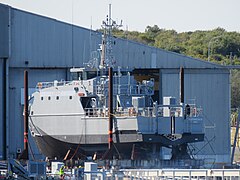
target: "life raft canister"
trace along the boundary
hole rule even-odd
[[[82,96],[81,97],[86,95],[82,92],[80,92],[79,91],[78,96]]]
[[[40,90],[42,87],[42,83],[38,83],[37,86]]]

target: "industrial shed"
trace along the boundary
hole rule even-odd
[[[5,5],[0,4],[0,88],[0,129],[1,127],[0,136],[0,159],[5,159],[9,157],[16,157],[19,152],[23,149],[23,84],[23,74],[24,70],[28,70],[29,74],[29,87],[33,91],[38,81],[50,81],[64,79],[69,79],[69,69],[72,67],[79,67],[90,60],[90,55],[92,51],[98,49],[101,41],[101,33],[84,28],[61,22],[57,20],[22,11]],[[185,72],[185,100],[187,103],[189,99],[195,99],[197,105],[203,108],[204,120],[206,137],[204,142],[200,143],[194,147],[198,157],[206,160],[210,162],[225,164],[230,162],[230,96],[230,74],[229,70],[223,66],[196,59],[179,54],[166,51],[124,39],[115,38],[114,53],[116,60],[116,66],[128,68],[135,68],[136,72],[140,72],[144,75],[158,77],[155,79],[157,86],[157,99],[160,103],[163,96],[173,96],[179,99],[179,68],[184,66]],[[34,154],[37,154],[36,148],[33,147]]]

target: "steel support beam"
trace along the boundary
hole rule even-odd
[[[7,60],[8,60],[5,56],[3,59],[2,57],[3,63],[3,71],[2,69],[3,75],[2,73],[3,81],[2,87],[3,97],[3,101],[2,99],[3,107],[3,115],[2,120],[3,118],[2,127],[2,141],[3,145],[2,148],[3,156],[3,160],[7,160],[8,149],[8,145],[7,141],[8,137],[8,121],[7,123],[8,115],[8,90],[7,86],[8,82],[8,67]]]

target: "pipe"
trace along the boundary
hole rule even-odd
[[[176,127],[175,122],[175,116],[171,116],[171,134],[175,134],[175,130],[176,128],[175,125]]]
[[[236,125],[236,130],[234,138],[234,142],[232,150],[231,160],[231,164],[233,164],[234,159],[235,151],[237,140],[239,129],[239,123],[240,115],[240,111],[238,111],[238,115]]]
[[[8,10],[8,53],[7,57],[5,57],[5,70],[6,82],[5,87],[6,95],[5,93],[6,101],[6,107],[5,111],[6,115],[5,117],[6,121],[5,132],[6,130],[6,150],[5,148],[6,154],[6,159],[8,159],[10,155],[9,150],[9,141],[10,143],[9,136],[10,129],[9,126],[9,113],[10,115],[9,106],[9,62],[11,58],[12,50],[12,37],[11,39],[12,29],[11,22],[12,18],[11,14],[12,8],[9,7]]]
[[[184,69],[182,66],[180,69],[180,103],[184,103]]]
[[[6,96],[7,92],[7,73],[6,75],[7,69],[7,58],[3,58],[3,84],[2,88],[3,88],[2,90],[4,95],[3,98],[3,124],[2,128],[3,128],[2,130],[3,134],[2,138],[3,142],[3,151],[2,149],[3,154],[2,157],[3,155],[3,160],[7,160],[7,99],[8,97]]]
[[[113,132],[112,134],[113,126],[113,76],[112,67],[109,67],[109,92],[108,94],[109,98],[108,96],[109,100],[108,99],[109,107],[109,131],[108,136],[109,134],[108,143],[108,149],[111,149],[113,142]]]
[[[29,116],[28,109],[28,72],[26,69],[24,72],[24,151],[26,151],[26,155],[27,155],[26,157],[28,157],[28,117]]]
[[[159,69],[159,104],[163,104],[163,94],[162,96],[163,92],[163,89],[162,86],[163,88],[162,84],[163,86],[162,79],[163,79],[162,76],[162,71],[163,70]]]

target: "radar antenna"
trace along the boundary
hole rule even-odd
[[[116,29],[122,26],[122,20],[120,24],[117,24],[111,17],[111,4],[109,4],[109,15],[107,15],[106,20],[102,22],[102,27],[104,30],[104,32],[102,36],[101,53],[101,59],[99,67],[100,69],[104,69],[108,67],[114,67],[114,66],[116,62],[113,56],[113,44],[115,44],[115,42],[113,42],[112,36],[112,32],[113,28],[117,28]]]

